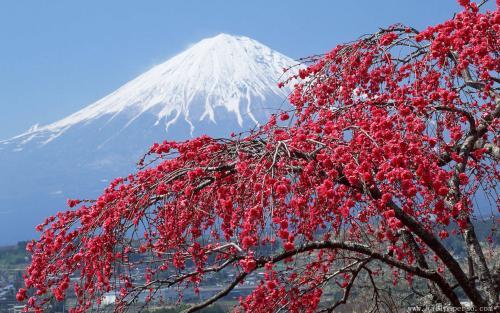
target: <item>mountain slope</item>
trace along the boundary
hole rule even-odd
[[[222,34],[203,40],[174,57],[146,72],[105,97],[79,111],[51,124],[42,126],[36,125],[24,133],[10,139],[0,141],[0,170],[2,174],[0,181],[0,244],[31,238],[33,227],[46,216],[64,208],[65,199],[69,197],[95,197],[111,178],[125,175],[134,170],[134,164],[153,142],[166,139],[182,140],[203,134],[214,136],[226,136],[233,131],[243,131],[267,120],[270,114],[286,104],[285,99],[289,90],[277,88],[277,84],[285,68],[296,64],[291,59],[250,38]]]

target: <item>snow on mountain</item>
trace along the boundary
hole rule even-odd
[[[245,118],[258,125],[258,115],[268,108],[263,105],[270,96],[285,98],[288,90],[278,88],[277,83],[283,74],[283,68],[288,68],[296,63],[291,59],[248,37],[220,34],[215,37],[204,39],[178,55],[151,69],[107,96],[73,114],[54,123],[44,126],[35,125],[26,132],[2,143],[16,141],[20,146],[36,140],[40,144],[46,144],[59,137],[66,131],[77,124],[87,123],[105,116],[110,120],[121,114],[127,115],[126,127],[143,114],[152,114],[156,117],[155,125],[164,125],[166,131],[181,119],[189,124],[191,135],[199,121],[209,121],[216,124],[219,118],[216,114],[217,108],[221,108],[243,128]]]
[[[66,198],[92,198],[98,195],[110,179],[135,171],[135,162],[145,153],[152,143],[164,140],[185,140],[205,133],[213,137],[226,136],[231,132],[245,131],[259,123],[263,123],[282,106],[286,106],[287,89],[279,89],[277,85],[285,68],[296,64],[293,60],[250,38],[222,34],[198,42],[183,52],[146,72],[105,97],[79,111],[49,125],[35,125],[23,134],[0,142],[0,245],[31,238],[34,234],[34,227],[47,216],[65,208]]]

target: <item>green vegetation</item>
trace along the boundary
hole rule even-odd
[[[14,268],[15,269],[24,267],[24,265],[28,263],[29,257],[27,253],[25,248],[26,246],[26,242],[19,242],[17,245],[11,246],[0,247],[0,269],[10,269]]]

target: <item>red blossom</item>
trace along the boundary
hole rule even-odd
[[[463,283],[460,269],[453,270],[453,255],[440,245],[442,239],[460,234],[444,230],[450,223],[469,231],[479,188],[489,195],[494,193],[499,178],[498,161],[492,153],[498,142],[497,81],[492,76],[499,72],[498,51],[498,11],[482,13],[468,1],[459,1],[466,8],[452,19],[419,32],[402,25],[396,25],[348,44],[338,46],[322,57],[315,57],[287,81],[298,80],[290,97],[293,110],[272,116],[269,122],[246,136],[233,136],[229,139],[215,139],[204,136],[183,142],[161,142],[153,145],[136,173],[112,182],[95,201],[68,200],[71,210],[59,213],[37,226],[41,238],[28,244],[32,259],[25,276],[25,286],[16,294],[19,301],[28,301],[27,307],[40,310],[54,298],[60,302],[71,288],[77,298],[73,312],[89,311],[110,290],[120,291],[116,311],[125,311],[125,300],[141,289],[153,298],[155,288],[161,288],[159,281],[170,282],[181,292],[185,287],[197,290],[210,272],[232,270],[237,285],[261,269],[265,275],[248,296],[242,298],[237,309],[249,312],[312,312],[333,300],[324,295],[328,277],[346,292],[356,279],[356,265],[338,264],[352,258],[366,275],[383,275],[379,266],[370,267],[374,260],[388,261],[394,284],[402,280],[431,279],[433,286],[448,284],[445,271],[460,288],[449,287],[449,301],[459,301],[451,295],[458,289],[477,306],[482,303],[475,293],[475,286],[488,280]],[[417,251],[428,261],[426,267],[411,271],[420,265]],[[289,120],[291,125],[283,126],[276,119]],[[135,268],[141,268],[142,274],[137,277]],[[68,283],[78,277],[74,287]],[[405,237],[409,232],[414,240]]]

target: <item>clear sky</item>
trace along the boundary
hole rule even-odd
[[[325,52],[339,43],[352,40],[363,34],[373,32],[381,27],[400,22],[419,28],[442,21],[452,16],[458,8],[456,0],[318,0],[288,1],[256,0],[249,1],[197,0],[168,1],[164,0],[130,1],[124,0],[92,0],[78,1],[56,0],[47,1],[1,0],[0,8],[0,140],[21,133],[35,123],[46,124],[61,118],[99,99],[146,70],[176,54],[195,42],[222,32],[251,37],[293,58]]]

